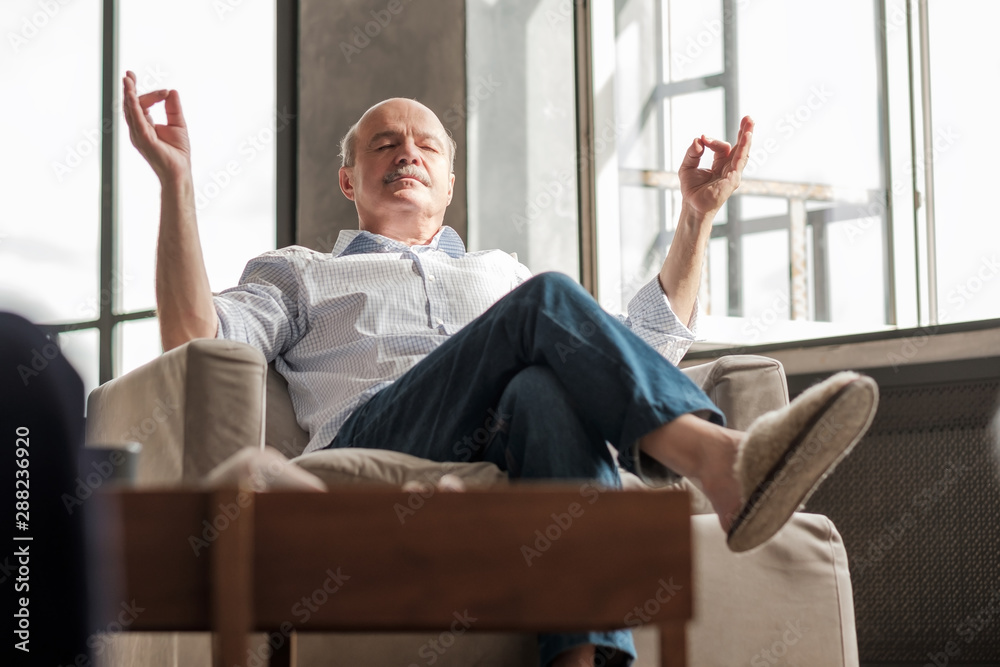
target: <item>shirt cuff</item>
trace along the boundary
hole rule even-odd
[[[651,280],[638,291],[628,305],[628,312],[633,321],[641,322],[643,326],[672,335],[687,338],[694,340],[697,321],[698,303],[696,298],[690,322],[686,325],[678,318],[660,284],[658,276],[654,276]]]

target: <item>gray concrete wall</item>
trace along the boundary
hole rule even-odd
[[[444,221],[466,238],[467,225],[465,100],[466,96],[465,32],[465,0],[300,0],[300,24],[297,243],[328,252],[342,229],[358,229],[356,208],[341,192],[338,184],[339,140],[367,108],[388,97],[415,98],[435,111],[458,142],[455,169],[457,177],[454,197]]]

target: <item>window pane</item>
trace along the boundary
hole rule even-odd
[[[704,134],[709,137],[725,137],[724,106],[724,94],[721,88],[696,93],[676,96],[668,99],[671,112],[668,122],[669,134],[673,141],[665,147],[665,163],[670,165],[670,170],[677,171],[689,146],[694,138]],[[711,163],[712,155],[711,151],[706,151],[702,159],[702,167],[708,167]]]
[[[620,166],[624,168],[657,169],[664,167],[656,147],[661,141],[663,127],[670,121],[657,119],[657,109],[664,111],[663,102],[657,103],[657,87],[663,75],[657,65],[657,43],[656,0],[628,0],[617,4],[615,32],[615,71],[614,88],[616,121],[621,124],[623,131],[618,148]]]
[[[0,309],[15,311],[36,322],[49,323],[87,320],[97,317],[100,209],[101,96],[101,3],[52,3],[51,15],[35,0],[4,0],[4,54],[0,61],[0,88],[4,93],[4,104],[0,105],[0,126],[5,128],[0,139],[0,179],[4,211],[0,219]]]
[[[870,330],[884,324],[884,279],[882,271],[882,235],[876,227],[860,234],[862,221],[848,220],[828,224],[827,240],[832,258],[850,258],[850,261],[840,261],[830,262],[829,269],[831,318],[833,322],[867,325]]]
[[[663,0],[665,19],[669,27],[669,61],[664,65],[672,82],[720,73],[723,69],[722,1],[706,2],[702,0]]]
[[[116,326],[116,341],[119,351],[120,362],[115,370],[116,377],[127,373],[153,360],[162,353],[158,323],[157,317],[123,322]]]
[[[783,230],[743,235],[742,245],[744,260],[743,282],[744,310],[751,313],[767,322],[789,319],[789,307],[790,303],[788,269],[788,232]]]
[[[541,0],[536,3],[500,3],[490,0],[467,0],[467,64],[468,98],[462,112],[467,113],[468,158],[469,250],[500,248],[518,254],[518,259],[536,273],[550,269],[579,277],[579,248],[576,141],[576,101],[572,5],[556,0]],[[601,144],[598,139],[596,160],[602,160]],[[615,129],[598,127],[597,136]]]
[[[833,4],[804,3],[793,0],[775,0],[765,3],[738,3],[739,110],[755,118],[754,157],[746,171],[751,178],[828,184],[844,187],[871,189],[882,187],[879,153],[878,103],[875,10],[871,0],[847,0]]]
[[[941,323],[1000,317],[1000,226],[992,193],[996,186],[996,151],[983,145],[983,138],[995,136],[996,111],[1000,104],[1000,92],[995,83],[996,73],[1000,71],[1000,53],[995,46],[996,27],[1000,21],[1000,4],[992,0],[933,0],[929,3],[932,111],[934,146],[934,184],[938,285],[938,315]]]
[[[660,213],[663,195],[660,191],[651,188],[623,187],[620,193],[619,203],[621,210],[621,304],[627,304],[642,285],[651,279],[659,270],[666,248],[665,225]]]
[[[235,285],[248,259],[275,246],[275,135],[289,124],[283,112],[275,113],[275,8],[273,2],[209,3],[199,0],[177,0],[166,13],[162,7],[137,0],[120,0],[120,66],[137,74],[140,93],[161,88],[178,89],[191,139],[197,214],[208,274],[213,292]],[[119,212],[122,306],[127,311],[153,308],[155,247],[159,216],[159,182],[130,142],[124,122],[119,124]],[[158,124],[166,121],[160,104],[152,115]]]

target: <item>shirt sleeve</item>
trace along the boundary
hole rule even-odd
[[[515,255],[515,286],[518,286],[532,277],[532,273],[530,269],[516,260],[516,253]]]
[[[286,256],[278,251],[262,255],[250,261],[245,269],[237,287],[225,290],[213,298],[219,321],[218,338],[247,343],[261,350],[269,362],[292,346],[306,331],[305,308],[301,307],[300,298],[302,293],[297,266]]]
[[[628,316],[618,316],[620,320],[642,339],[672,363],[677,366],[696,338],[695,331],[697,321],[698,303],[695,303],[691,320],[687,326],[681,322],[670,306],[669,300],[660,285],[658,276],[654,276],[648,283],[641,288],[629,303],[627,308]]]

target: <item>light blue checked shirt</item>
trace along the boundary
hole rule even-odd
[[[500,249],[469,253],[455,230],[444,225],[427,246],[413,246],[362,230],[342,231],[330,254],[295,246],[265,253],[249,262],[237,286],[222,292],[214,298],[219,324],[217,337],[247,343],[261,350],[287,380],[298,423],[311,434],[305,453],[327,446],[351,413],[531,275],[529,269]],[[655,277],[628,304],[629,317],[617,317],[673,363],[677,364],[694,339],[693,331],[678,321]]]

